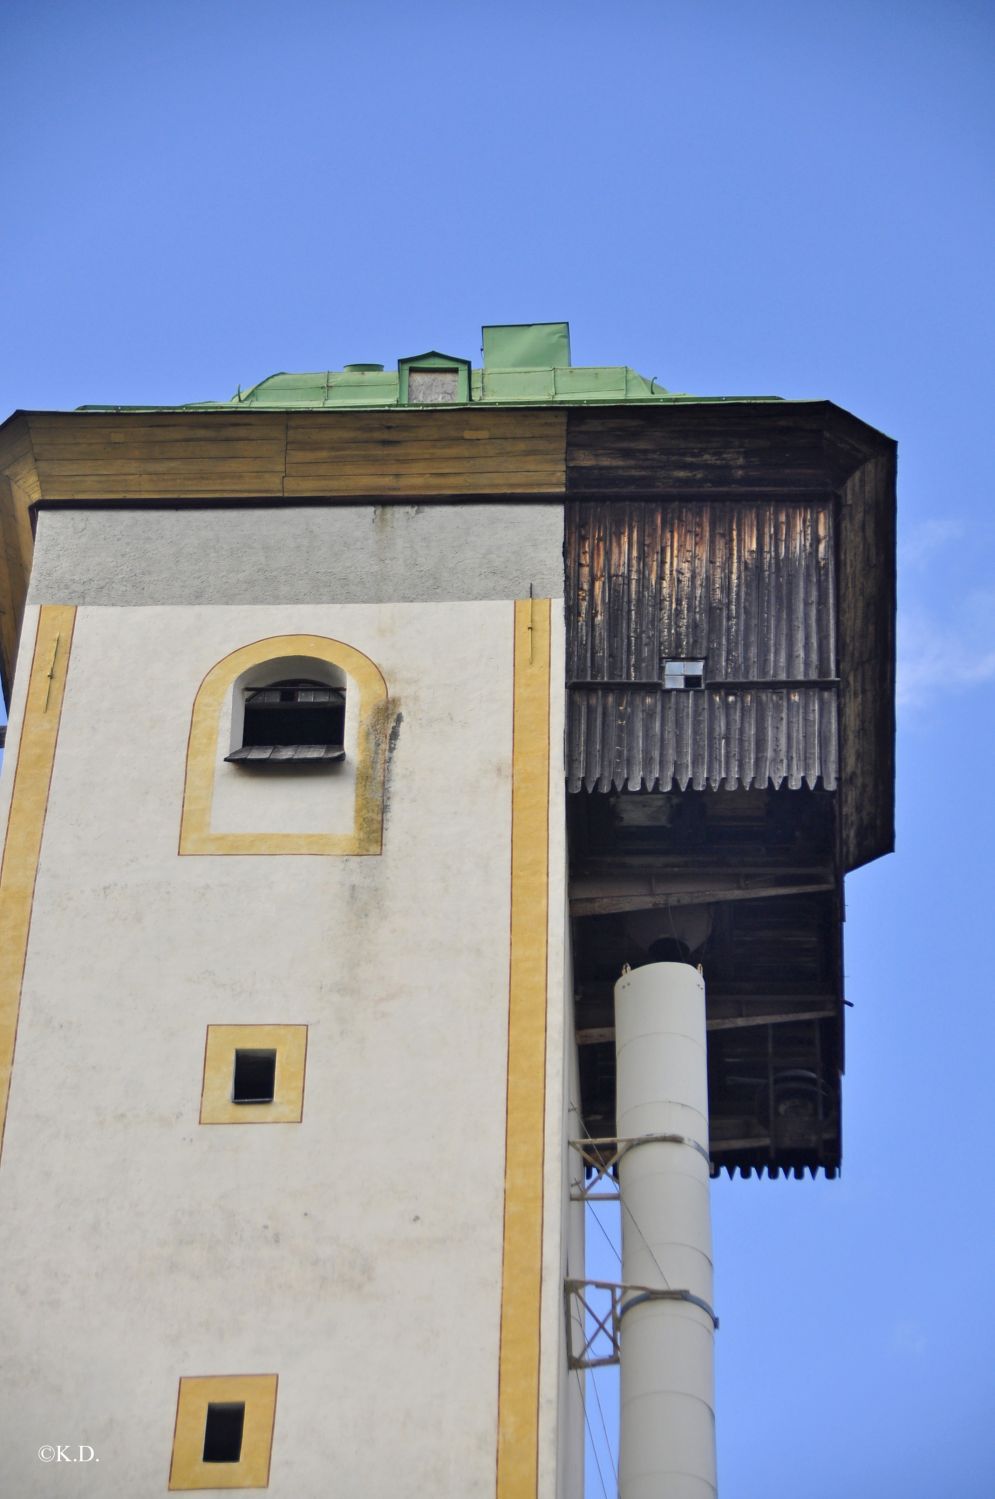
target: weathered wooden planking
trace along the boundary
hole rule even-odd
[[[657,680],[662,658],[708,658],[709,677],[739,681],[832,678],[835,674],[835,558],[831,502],[744,501],[702,504],[611,500],[572,503],[568,508],[566,548],[569,593],[575,604],[568,643],[568,679]]]
[[[16,538],[16,509],[9,481],[0,476],[0,574],[0,676],[6,701],[9,705],[15,657],[25,594],[25,575]]]
[[[40,501],[132,500],[279,496],[285,470],[286,422],[282,413],[74,413],[30,413],[26,416],[32,440]]]
[[[823,438],[826,413],[825,403],[761,403],[570,410],[567,441],[568,487],[571,493],[617,491],[646,494],[660,491],[761,490],[771,493],[829,489]]]
[[[840,732],[844,767],[841,790],[844,867],[854,868],[894,849],[895,625],[895,456],[893,444],[888,451],[864,464],[842,487],[840,514],[840,673],[843,686]]]
[[[505,494],[562,493],[565,485],[565,413],[558,411],[470,411],[463,409],[438,411],[338,413],[330,421],[326,413],[301,413],[289,415],[285,492],[288,496],[406,494]]]
[[[835,689],[828,685],[836,675],[836,571],[832,503],[826,500],[650,501],[618,498],[568,503],[566,537],[568,617],[567,678],[574,683],[568,710],[568,785],[570,790],[680,786],[822,785],[833,790],[838,774]],[[663,658],[706,659],[707,681],[756,684],[688,694],[647,689],[638,684],[660,680]]]
[[[713,1150],[728,1151],[737,1164],[775,1169],[837,1167],[839,1159],[839,1079],[842,1020],[841,974],[838,959],[839,903],[834,891],[731,902],[719,907],[705,962],[708,976],[709,1090]],[[577,1029],[588,1033],[580,1060],[582,1108],[591,1134],[609,1134],[615,1111],[615,1067],[609,1032],[612,1025],[612,984],[605,976],[633,957],[631,936],[623,918],[609,915],[577,921],[575,986]],[[770,1073],[796,1070],[822,1079],[822,1117],[776,1118],[773,1138],[769,1131],[763,1085]],[[724,797],[722,803],[748,805],[747,796]]]
[[[560,411],[459,411],[423,413],[340,412],[78,413],[28,415],[38,499],[56,501],[98,498],[104,500],[321,496],[336,497],[386,494],[513,494],[562,492],[564,485],[565,414]]]

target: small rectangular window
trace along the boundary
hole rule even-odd
[[[704,659],[666,659],[663,663],[663,685],[666,690],[690,690],[699,689],[704,686],[704,675],[705,663]]]
[[[218,1403],[210,1402],[207,1407],[202,1461],[206,1463],[238,1463],[241,1455],[245,1414],[245,1403]]]
[[[232,1091],[232,1102],[238,1104],[264,1104],[273,1102],[275,1089],[276,1050],[236,1049],[234,1056]]]
[[[209,1025],[207,1027],[200,1114],[200,1124],[268,1125],[302,1122],[308,1027],[304,1025],[278,1024]]]
[[[168,1488],[170,1492],[238,1490],[242,1492],[268,1488],[271,1452],[277,1398],[278,1376],[253,1374],[234,1375],[182,1376],[179,1381]]]

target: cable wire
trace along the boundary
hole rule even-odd
[[[606,1446],[615,1481],[616,1493],[617,1495],[619,1485],[618,1472],[603,1410],[594,1369],[590,1370],[592,1378],[592,1384],[605,1438]]]
[[[596,1223],[618,1262],[621,1267],[621,1257],[620,1253],[607,1229],[603,1225],[595,1209],[593,1204],[589,1203],[588,1206],[590,1219]]]
[[[652,1261],[659,1273],[666,1289],[672,1289],[671,1285],[650,1244],[628,1205],[619,1190],[619,1202],[621,1210],[627,1215],[646,1248]],[[570,1108],[575,1113],[588,1140],[593,1142],[593,1138],[587,1128],[585,1120],[575,1103],[571,1099]],[[620,1265],[622,1262],[619,1255]]]
[[[587,1411],[584,1383],[580,1376],[580,1370],[575,1370],[577,1377],[580,1392],[582,1409],[584,1420],[591,1446],[592,1453],[594,1457],[603,1499],[608,1499],[607,1491],[596,1444]]]
[[[602,1223],[592,1202],[586,1200],[585,1205],[587,1210],[584,1221],[593,1220],[604,1237],[616,1259],[621,1267],[621,1255],[611,1236]],[[582,1129],[589,1140],[593,1138],[587,1129],[586,1124],[578,1108],[571,1099],[570,1106],[570,1111],[576,1115]]]

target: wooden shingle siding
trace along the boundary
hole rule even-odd
[[[837,691],[833,687],[780,690],[665,692],[620,688],[570,688],[567,738],[568,790],[687,789],[787,786],[796,789],[804,784],[835,791],[839,773],[837,747]]]

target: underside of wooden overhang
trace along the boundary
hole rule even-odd
[[[714,1169],[778,1172],[837,1171],[841,1155],[841,1077],[843,1064],[842,921],[841,878],[836,862],[839,805],[834,793],[784,788],[765,790],[577,793],[568,797],[573,968],[582,1111],[585,1128],[594,1138],[612,1135],[615,1115],[614,985],[624,965],[678,957],[674,943],[685,943],[685,958],[702,965],[706,983],[711,1157]]]

